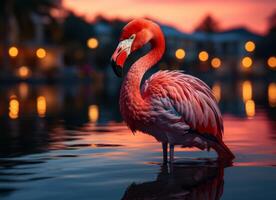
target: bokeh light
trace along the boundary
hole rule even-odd
[[[37,57],[41,59],[46,57],[46,50],[44,48],[41,48],[37,49],[36,53]]]
[[[245,103],[245,108],[247,117],[251,118],[251,117],[255,116],[255,102],[252,100],[247,100]]]
[[[212,67],[216,69],[219,68],[220,68],[221,64],[221,60],[218,58],[216,57],[212,59],[211,62]]]
[[[272,107],[276,107],[276,83],[270,83],[268,87],[268,97],[269,105]]]
[[[175,57],[178,59],[183,59],[184,58],[186,54],[184,50],[185,49],[180,48],[176,50],[175,53]]]
[[[19,102],[16,98],[16,96],[12,95],[9,102],[9,117],[12,119],[16,119],[18,118],[19,110]]]
[[[26,99],[28,97],[29,89],[29,85],[27,83],[23,82],[19,84],[18,88],[21,100],[22,99]]]
[[[252,83],[249,81],[244,81],[242,85],[242,94],[243,100],[244,102],[248,100],[252,99]]]
[[[249,57],[245,57],[243,58],[241,63],[244,68],[250,68],[252,66],[253,62],[251,58]]]
[[[47,107],[46,98],[43,96],[39,96],[37,99],[37,110],[39,117],[45,117]]]
[[[15,46],[11,46],[13,47],[10,47],[8,52],[11,57],[16,57],[18,54],[18,50]]]
[[[97,39],[95,38],[91,38],[87,40],[87,45],[90,49],[94,49],[98,47],[98,43],[99,43]]]
[[[99,115],[99,109],[97,105],[90,105],[88,109],[88,113],[90,122],[94,122],[93,123],[97,122]]]
[[[215,97],[218,103],[220,101],[221,97],[221,85],[219,83],[215,83],[212,87],[212,90],[213,94]]]
[[[25,78],[29,77],[30,73],[30,71],[28,67],[26,66],[22,66],[18,69],[18,73],[19,77],[24,78]]]
[[[253,52],[255,49],[255,43],[252,41],[248,41],[246,42],[244,47],[246,51],[251,52]]]
[[[272,57],[269,57],[267,61],[267,65],[272,68],[276,68],[276,57],[274,56],[270,56]]]
[[[207,61],[209,57],[208,53],[205,51],[201,51],[198,55],[199,60],[205,62],[203,61]]]

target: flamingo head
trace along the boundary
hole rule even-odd
[[[128,23],[123,29],[121,34],[120,41],[116,49],[111,58],[111,63],[114,71],[117,76],[122,77],[124,64],[128,56],[133,52],[141,48],[153,38],[152,26],[156,26],[156,24],[148,20],[144,19],[135,19]]]

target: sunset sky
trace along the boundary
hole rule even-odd
[[[181,30],[191,32],[202,19],[208,13],[213,15],[219,22],[219,24],[222,29],[239,26],[243,25],[254,31],[261,33],[264,33],[267,27],[267,19],[276,9],[276,5],[274,0],[228,0],[230,1],[214,0],[140,0],[62,0],[65,7],[75,11],[77,14],[85,16],[89,20],[100,14],[110,18],[118,17],[119,18],[126,19],[138,17],[150,17],[166,24],[175,26]]]

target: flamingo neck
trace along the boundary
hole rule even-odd
[[[155,64],[159,61],[163,54],[165,49],[165,42],[164,37],[160,29],[154,31],[154,36],[151,41],[152,48],[149,53],[145,55],[139,59],[132,65],[125,78],[122,85],[120,99],[120,106],[124,116],[124,111],[128,110],[127,112],[133,111],[132,115],[136,115],[142,108],[148,108],[148,102],[144,99],[142,97],[140,88],[142,79],[147,70],[148,70]]]
[[[142,79],[145,74],[151,67],[157,63],[162,55],[160,55],[160,51],[161,52],[158,47],[155,47],[147,54],[142,57],[133,64],[130,68],[124,81],[124,84],[122,85],[126,86],[127,85],[131,87],[131,94],[133,94],[137,97],[135,98],[142,98],[140,88]]]

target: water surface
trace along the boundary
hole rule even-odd
[[[25,83],[11,86],[0,87],[0,179],[0,199],[8,200],[19,199],[37,200],[52,199],[219,199],[274,199],[276,195],[276,147],[275,108],[267,91],[270,83],[256,84],[250,81],[251,87],[242,81],[234,89],[233,95],[228,95],[232,87],[218,83],[214,83],[213,87],[224,115],[225,135],[225,142],[233,151],[236,157],[232,165],[217,163],[215,152],[203,152],[193,149],[176,148],[176,164],[167,166],[162,165],[162,154],[161,145],[154,140],[151,136],[140,133],[133,135],[121,120],[118,110],[116,96],[109,96],[90,85],[78,85],[70,87],[54,85],[47,85],[31,86]]]

